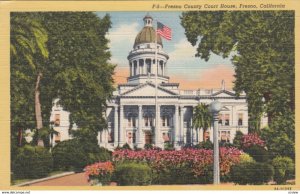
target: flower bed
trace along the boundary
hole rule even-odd
[[[139,151],[125,150],[120,150],[113,152],[113,159],[115,162],[130,161],[142,162],[143,161],[148,163],[150,167],[157,171],[162,171],[169,168],[174,167],[187,166],[191,167],[194,176],[200,176],[205,174],[205,170],[208,166],[213,164],[213,151],[204,149],[183,149],[181,150],[171,151],[161,150],[163,151],[155,150],[143,150]],[[241,151],[235,148],[231,148],[221,147],[220,150],[220,171],[222,175],[226,174],[230,171],[230,167],[235,164],[239,163]]]
[[[114,170],[114,168],[113,164],[109,161],[105,162],[99,162],[85,167],[85,174],[88,178],[92,185],[109,185],[112,174]]]

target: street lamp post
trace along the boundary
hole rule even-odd
[[[209,108],[213,115],[213,134],[214,152],[213,150],[214,156],[214,165],[213,169],[214,177],[214,184],[219,184],[220,182],[220,177],[219,158],[219,151],[218,132],[218,114],[222,107],[222,104],[218,101],[216,100],[211,103]]]

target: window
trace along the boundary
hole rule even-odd
[[[238,126],[242,126],[243,124],[243,113],[238,113]]]
[[[221,114],[219,114],[219,118],[218,123],[222,125],[223,115]]]
[[[60,114],[55,114],[54,122],[55,126],[59,126],[60,124]]]
[[[221,131],[221,135],[219,131],[219,138],[221,141],[222,142],[230,142],[230,131]]]
[[[230,114],[219,114],[219,118],[218,123],[221,125],[229,126],[230,124]]]
[[[229,126],[229,114],[225,114],[225,125],[228,126]]]

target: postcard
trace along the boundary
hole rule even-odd
[[[298,84],[299,78],[296,66],[298,58],[299,34],[297,27],[299,7],[295,1],[271,1],[266,3],[254,1],[198,1],[38,1],[6,1],[0,2],[1,16],[1,122],[3,127],[1,133],[1,188],[12,190],[49,190],[57,188],[69,190],[83,189],[94,190],[121,190],[125,189],[150,190],[164,189],[179,190],[299,190],[299,135]]]

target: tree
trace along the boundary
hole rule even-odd
[[[206,141],[205,136],[205,134],[207,130],[211,125],[212,120],[212,116],[208,108],[210,106],[203,103],[200,103],[199,105],[194,108],[193,117],[193,127],[195,127],[198,132],[200,128],[203,128],[203,139],[204,143]]]
[[[50,126],[49,120],[54,99],[59,99],[58,103],[64,107],[64,109],[70,112],[71,127],[75,122],[79,128],[88,128],[96,140],[97,132],[107,126],[103,114],[106,108],[106,101],[112,96],[113,86],[113,81],[112,77],[115,66],[109,63],[110,55],[107,38],[105,36],[111,26],[110,19],[108,15],[102,18],[91,12],[38,12],[34,13],[13,13],[11,33],[12,37],[11,58],[12,63],[11,67],[12,125],[12,129],[20,128],[24,129],[31,128],[41,129],[45,126]]]
[[[211,52],[224,57],[229,57],[231,53],[235,56],[232,59],[235,69],[235,73],[234,90],[238,93],[245,90],[247,97],[249,114],[250,132],[258,132],[260,125],[260,119],[263,112],[268,113],[269,125],[272,123],[272,119],[288,112],[294,115],[295,97],[295,55],[294,34],[295,16],[293,11],[237,11],[233,12],[229,11],[219,11],[217,12],[186,12],[181,15],[181,24],[185,29],[185,33],[188,40],[193,46],[198,45],[196,56],[204,59],[209,60]]]
[[[112,97],[113,85],[113,77],[115,65],[108,63],[111,55],[109,51],[108,44],[109,40],[105,36],[111,26],[110,17],[107,15],[100,19],[94,13],[88,12],[61,12],[57,13],[51,12],[48,13],[43,13],[43,22],[49,34],[48,47],[50,53],[49,58],[46,64],[51,70],[49,76],[53,84],[52,87],[56,92],[59,99],[58,104],[64,107],[64,109],[70,112],[71,128],[75,122],[78,127],[91,132],[95,140],[98,131],[106,127],[106,121],[103,115],[106,109],[106,101]]]
[[[42,67],[40,62],[48,58],[49,55],[46,44],[48,37],[47,33],[36,14],[30,13],[13,13],[11,19],[11,73],[11,93],[12,129],[18,129],[19,142],[17,143],[21,146],[22,132],[27,127],[33,127],[34,121],[33,115],[35,115],[35,121],[36,129],[41,129],[43,126],[40,99],[40,80],[42,75],[41,71]],[[12,134],[14,134],[14,130],[12,130]]]

